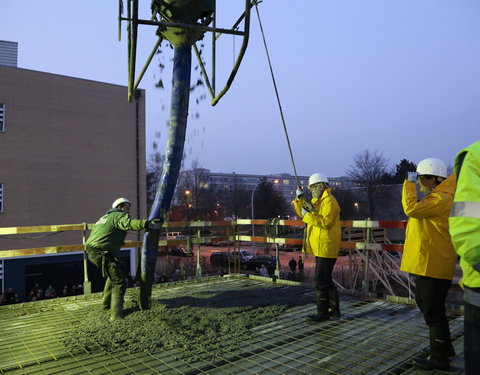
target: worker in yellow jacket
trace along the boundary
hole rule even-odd
[[[449,368],[449,356],[455,355],[451,340],[445,305],[446,297],[452,281],[456,264],[456,256],[449,233],[448,219],[453,200],[455,185],[455,177],[452,173],[447,179],[447,169],[443,161],[435,158],[429,158],[421,161],[417,167],[417,172],[409,172],[403,186],[402,197],[402,204],[405,213],[409,218],[406,230],[406,236],[400,270],[414,274],[416,284],[415,299],[429,329],[430,343],[430,356],[426,358],[417,358],[412,361],[416,367],[429,370],[438,369],[444,370]],[[420,189],[424,196],[420,201],[417,196],[416,182],[420,184]]]
[[[293,203],[296,212],[306,224],[304,250],[309,254],[313,254],[316,258],[316,267],[315,274],[317,313],[306,317],[312,321],[319,322],[340,317],[340,313],[338,293],[332,279],[332,272],[339,253],[341,237],[340,208],[329,187],[327,176],[320,173],[316,173],[310,176],[308,187],[313,197],[310,202],[304,198],[302,189],[297,188],[297,196]]]
[[[461,258],[460,263],[463,272],[462,283],[464,290],[464,343],[465,373],[469,375],[478,374],[480,370],[480,140],[460,152],[455,159],[454,171],[457,179],[457,185],[449,221],[451,238],[456,251]]]

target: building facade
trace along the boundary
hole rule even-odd
[[[216,173],[206,169],[203,175],[207,176],[206,181],[206,187],[210,186],[217,189],[228,189],[229,187],[236,186],[246,190],[252,190],[263,181],[271,182],[275,190],[282,195],[287,202],[292,201],[295,197],[297,186],[297,179],[292,175],[285,173],[264,175],[250,174],[224,173]],[[334,188],[350,188],[352,184],[347,177],[328,177],[330,185]],[[298,176],[298,183],[303,189],[307,189],[309,176]]]
[[[127,102],[127,87],[0,65],[0,227],[93,223],[110,208],[113,201],[119,197],[127,197],[132,203],[132,217],[146,217],[145,120],[145,92],[139,89],[133,103]],[[82,232],[24,236],[0,235],[0,265],[4,276],[12,269],[7,260],[1,260],[1,250],[21,249],[82,243]],[[129,239],[136,240],[138,235],[133,233]]]

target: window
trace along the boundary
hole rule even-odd
[[[0,213],[4,212],[3,211],[3,184],[0,184]]]
[[[2,132],[4,131],[5,117],[5,104],[1,103],[0,104],[0,132]]]

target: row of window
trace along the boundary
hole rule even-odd
[[[3,200],[3,184],[0,183],[0,213],[4,212],[3,211],[3,205],[4,207]]]
[[[5,105],[4,103],[0,103],[0,132],[4,132],[5,128]]]
[[[5,130],[5,105],[4,103],[0,103],[0,132],[4,132]],[[0,213],[3,213],[4,203],[3,186],[4,185],[0,183]]]

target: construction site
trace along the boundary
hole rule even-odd
[[[385,221],[359,211],[358,201],[348,203],[351,215],[341,218],[338,202],[332,225],[307,224],[305,217],[315,215],[332,189],[326,176],[318,172],[300,182],[259,10],[262,1],[240,0],[240,13],[225,27],[217,17],[217,0],[153,0],[144,18],[139,0],[118,0],[118,38],[127,42],[128,85],[122,86],[16,68],[16,43],[5,42],[15,56],[13,65],[0,64],[0,133],[0,146],[6,155],[7,177],[0,181],[0,270],[2,298],[8,294],[10,303],[0,305],[0,374],[253,374],[368,374],[466,374],[464,360],[464,312],[460,265],[456,266],[446,300],[449,334],[438,363],[432,357],[432,337],[416,298],[416,274],[400,270],[406,238],[407,221],[395,215]],[[176,213],[191,213],[190,218],[171,219],[185,154],[190,96],[196,86],[204,86],[213,107],[230,91],[248,48],[251,20],[256,15],[281,123],[293,174],[277,188],[287,193],[288,212],[273,218],[257,217],[254,211],[255,190],[268,180],[255,180],[249,191],[251,215],[220,214],[220,203],[211,214],[190,221],[196,201],[191,190],[180,191],[185,202]],[[161,52],[162,44],[172,51],[171,97],[167,140],[161,168],[148,176],[146,168],[146,90],[138,88],[153,58]],[[338,311],[326,306],[325,291],[319,287],[319,258],[330,260],[330,289],[335,289]],[[233,38],[233,61],[223,82],[215,68],[228,64],[217,55],[217,38]],[[156,39],[141,69],[139,27],[149,28]],[[401,210],[400,183],[384,190],[384,201],[394,201],[382,213]],[[447,179],[446,168],[442,174],[423,173],[406,179],[418,185],[423,178]],[[311,241],[333,247],[334,255],[324,256],[312,250]],[[65,284],[63,293],[59,290],[46,299],[40,289]],[[339,233],[313,239],[312,229],[329,233],[334,224]],[[192,86],[192,59],[202,79]],[[420,370],[411,362],[418,358],[434,369]],[[114,223],[109,234],[99,233],[110,219]],[[373,212],[374,204],[366,199],[361,208]],[[95,222],[99,208],[112,207]],[[117,245],[100,246],[106,237]],[[351,187],[368,189],[352,179]],[[321,301],[326,315],[319,314]],[[163,75],[156,84],[163,88]],[[212,44],[205,48],[204,38]]]
[[[94,290],[83,295],[10,305],[0,307],[2,319],[0,342],[1,372],[8,374],[272,374],[388,374],[463,373],[463,318],[458,285],[451,288],[448,316],[456,356],[451,363],[450,372],[415,370],[409,361],[414,357],[426,355],[429,346],[428,335],[423,318],[413,299],[413,282],[408,275],[398,270],[398,261],[403,245],[388,243],[388,228],[405,226],[405,222],[376,222],[372,221],[344,222],[345,236],[341,247],[348,254],[340,257],[332,275],[340,293],[341,318],[321,323],[310,323],[304,318],[314,310],[313,257],[307,257],[301,280],[295,281],[288,277],[288,260],[301,254],[279,250],[281,245],[301,244],[302,239],[258,236],[252,237],[249,232],[252,221],[247,219],[232,223],[193,222],[189,223],[169,223],[168,231],[212,225],[220,235],[212,237],[194,236],[182,239],[167,239],[164,235],[159,242],[160,247],[185,245],[194,256],[187,258],[158,256],[156,272],[171,275],[177,267],[182,269],[182,279],[152,286],[152,309],[143,312],[139,306],[139,287],[129,288],[126,295],[125,316],[121,323],[105,324],[109,314],[101,308],[102,293]],[[278,265],[270,277],[262,277],[242,269],[236,259],[224,269],[210,265],[207,248],[204,244],[228,239],[233,243],[222,251],[247,248],[256,253],[278,254]],[[80,224],[74,227],[70,226],[0,228],[0,234],[20,234],[72,230],[80,238],[94,224]],[[7,251],[3,253],[4,261],[35,254],[58,254],[82,250],[83,244]],[[302,221],[278,221],[277,226],[303,226]],[[265,220],[257,220],[257,233],[264,233]],[[125,248],[134,250],[140,243],[127,241]],[[92,288],[87,271],[84,286],[86,291]]]

